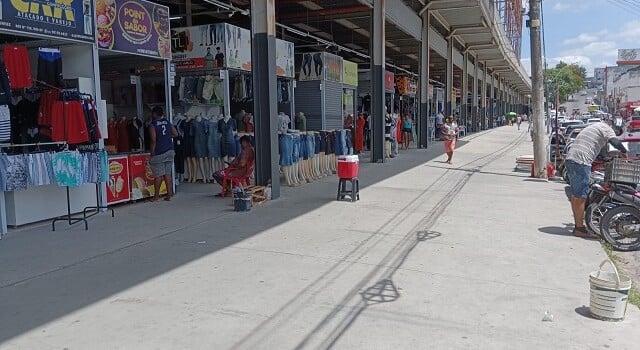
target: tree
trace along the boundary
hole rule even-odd
[[[557,90],[559,93],[559,98],[560,102],[566,101],[568,96],[582,89],[583,89],[586,76],[586,69],[578,64],[569,64],[561,61],[553,68],[546,70],[546,80],[550,83],[549,90],[554,96]]]

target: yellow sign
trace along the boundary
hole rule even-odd
[[[359,64],[345,60],[343,62],[343,84],[358,87],[358,65]]]

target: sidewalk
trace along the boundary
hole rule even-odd
[[[61,225],[54,234],[48,225],[10,234],[0,244],[0,349],[503,349],[637,349],[640,341],[638,309],[630,305],[624,323],[607,323],[585,317],[589,300],[588,274],[606,257],[598,242],[571,237],[571,214],[562,184],[539,182],[513,170],[515,156],[531,153],[531,144],[525,130],[518,132],[515,127],[507,127],[468,136],[456,153],[453,167],[444,163],[439,142],[429,150],[413,150],[385,164],[363,164],[361,172],[361,202],[334,202],[337,180],[333,177],[303,187],[283,189],[283,198],[242,214],[230,212],[230,203],[206,195],[182,192],[172,203],[140,204],[118,208],[115,220],[104,214],[91,219],[90,231]],[[541,322],[546,310],[555,315],[554,322]]]

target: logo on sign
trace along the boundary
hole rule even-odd
[[[147,42],[151,36],[152,20],[150,15],[146,8],[145,8],[137,2],[129,1],[120,6],[117,17],[121,29],[125,38],[135,44],[141,44]]]
[[[16,17],[21,19],[61,26],[68,27],[75,27],[76,16],[75,11],[72,7],[73,0],[33,0],[29,1],[21,0],[10,0],[10,3],[17,12]]]
[[[123,166],[121,163],[117,162],[114,161],[109,164],[109,172],[111,175],[115,175],[120,174],[123,170]]]

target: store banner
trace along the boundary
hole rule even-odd
[[[417,91],[417,85],[416,81],[407,76],[396,76],[395,81],[396,87],[400,95],[415,95]]]
[[[320,80],[324,80],[338,82],[343,82],[343,58],[326,52],[317,52],[315,53],[307,53],[303,54],[301,67],[298,79],[302,81]]]
[[[387,71],[385,71],[384,80],[385,89],[388,91],[395,91],[395,77],[394,73]]]
[[[295,76],[294,59],[294,44],[290,42],[280,39],[276,39],[276,72],[277,76],[292,78],[296,77]]]
[[[109,178],[107,184],[107,203],[108,205],[130,201],[130,184],[128,162],[128,157],[124,155],[122,156],[109,156],[108,160]]]
[[[358,64],[347,60],[343,60],[343,84],[358,87]]]
[[[227,67],[231,69],[237,69],[247,71],[251,71],[252,66],[251,51],[251,33],[249,30],[228,24],[225,24],[226,38],[226,47]]]
[[[96,0],[96,21],[98,33],[98,48],[164,59],[171,59],[169,10],[168,6],[161,6],[145,0]]]
[[[216,24],[204,25],[171,29],[172,55],[172,60],[176,66],[176,70],[207,70],[226,67],[225,24],[220,23]]]
[[[93,19],[93,1],[89,0],[6,0],[0,2],[0,29],[7,29],[29,34],[34,34],[59,39],[73,40],[92,43],[95,41]]]

